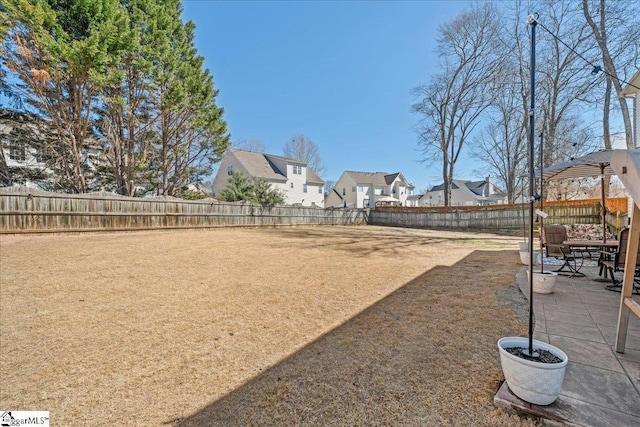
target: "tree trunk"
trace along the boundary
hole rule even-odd
[[[442,171],[443,177],[443,184],[444,202],[444,206],[449,206],[450,202],[451,187],[450,178],[448,174],[448,162],[445,157],[443,160],[443,167]]]
[[[610,55],[606,40],[606,33],[600,30],[593,20],[589,12],[588,7],[587,0],[583,0],[582,4],[584,16],[592,30],[595,38],[602,53],[604,68],[607,74],[607,78],[611,80],[616,92],[617,97],[619,102],[625,127],[626,145],[628,149],[634,149],[633,145],[631,125],[630,114],[626,100],[622,94],[623,89],[620,82],[615,65]],[[605,0],[600,0],[600,5],[599,9],[600,15],[600,23],[604,22],[606,18],[605,4]]]

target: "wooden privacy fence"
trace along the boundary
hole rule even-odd
[[[0,233],[31,233],[77,231],[142,230],[180,228],[199,228],[241,226],[352,225],[366,224],[412,228],[480,229],[504,232],[524,230],[528,221],[528,204],[461,207],[381,207],[373,210],[351,209],[322,209],[310,207],[290,206],[264,207],[244,203],[224,203],[211,199],[189,201],[173,198],[134,198],[105,193],[70,195],[45,192],[24,187],[0,187]],[[600,199],[589,200],[553,202],[545,203],[544,209],[549,215],[545,220],[545,224],[600,224]],[[611,231],[617,234],[620,229],[627,225],[627,198],[607,199],[607,221]]]
[[[362,210],[327,209],[293,206],[264,207],[240,203],[222,203],[212,199],[189,201],[173,198],[135,198],[103,193],[72,195],[50,193],[24,188],[9,187],[0,190],[0,233],[60,232],[71,231],[142,230],[179,228],[198,228],[240,226],[342,225],[357,225],[366,223],[366,212]]]
[[[524,204],[510,205],[476,206],[462,207],[381,207],[371,211],[369,215],[369,224],[375,225],[418,228],[479,229],[501,231],[509,231],[524,230],[528,223],[529,213],[529,204]],[[590,200],[546,202],[542,208],[549,216],[543,221],[547,224],[601,224],[600,199],[588,199]],[[610,228],[616,234],[623,227],[627,225],[627,198],[613,198],[607,200],[607,221]]]

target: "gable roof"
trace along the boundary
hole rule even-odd
[[[452,189],[456,189],[461,188],[465,181],[456,180],[452,180]],[[441,184],[433,187],[428,191],[443,191],[444,189],[444,183]]]
[[[398,176],[402,176],[400,172],[389,174],[385,172],[369,172],[349,171],[345,171],[345,174],[348,174],[356,183],[361,184],[369,184],[383,186],[387,185],[391,185]]]
[[[230,150],[246,170],[249,175],[253,177],[263,178],[272,181],[286,181],[286,174],[279,170],[272,161],[269,160],[267,156],[262,153],[231,149]]]
[[[637,88],[640,87],[640,70],[639,68],[636,72],[629,81],[629,82],[625,88],[623,88],[622,95],[627,95],[625,96],[631,95],[635,93],[640,93],[640,90]]]
[[[324,185],[324,182],[314,171],[307,167],[307,182],[310,183],[319,184]]]
[[[483,191],[484,187],[488,184],[487,180],[473,181],[454,180],[452,182],[452,189],[465,189],[470,191],[474,194],[483,197],[502,196],[505,194],[494,186],[493,188],[494,192],[488,195],[483,195]],[[444,191],[444,183],[433,187],[429,191]]]
[[[324,184],[324,182],[316,173],[309,169],[306,163],[292,158],[242,150],[235,149],[231,149],[236,158],[242,165],[250,176],[254,177],[263,178],[272,181],[276,181],[287,182],[286,170],[284,171],[280,170],[276,164],[280,161],[282,162],[299,164],[305,166],[307,170],[307,182],[318,184]]]

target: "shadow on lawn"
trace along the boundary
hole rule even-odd
[[[327,232],[327,228],[317,229],[310,227],[278,228],[271,231],[290,237],[300,238],[300,246],[306,249],[313,248],[330,248],[336,250],[347,251],[356,256],[362,257],[377,253],[392,255],[401,253],[403,249],[424,246],[447,241],[459,242],[461,245],[468,244],[476,246],[485,244],[489,247],[504,247],[505,243],[515,245],[514,236],[500,236],[493,234],[473,233],[460,233],[450,230],[427,230],[391,227],[369,226],[348,226],[340,228],[340,232],[335,235]],[[363,248],[363,242],[368,243]],[[288,241],[286,248],[290,248]]]
[[[516,251],[476,251],[452,267],[437,267],[421,275],[381,300],[216,401],[187,417],[165,422],[178,427],[193,426],[380,425],[491,425],[492,399],[502,379],[496,342],[500,337],[520,332],[524,326],[509,309],[495,300],[498,290],[513,285],[515,273],[519,267]]]

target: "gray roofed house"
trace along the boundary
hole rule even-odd
[[[503,192],[495,187],[490,177],[488,177],[484,180],[476,181],[452,180],[451,202],[450,206],[469,206],[486,205],[503,204],[507,203],[507,195]],[[421,197],[420,202],[420,206],[444,206],[444,183],[439,185],[434,186]]]
[[[218,195],[224,189],[229,178],[234,171],[240,172],[249,178],[262,178],[271,183],[271,187],[281,192],[284,196],[286,204],[293,205],[324,207],[324,182],[315,172],[308,168],[306,163],[298,160],[281,156],[234,149],[230,149],[225,155],[221,163],[213,183],[213,195]]]
[[[384,172],[373,172],[345,171],[335,185],[333,190],[328,194],[325,200],[325,207],[351,207],[360,208],[373,207],[381,203],[407,206],[414,201],[413,194],[414,186],[408,182],[400,172],[391,174]]]

